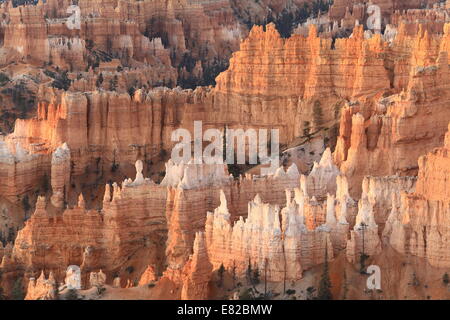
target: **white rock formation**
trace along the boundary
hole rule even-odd
[[[133,183],[135,185],[140,185],[146,182],[145,181],[143,174],[143,163],[141,160],[137,160],[135,164],[136,170],[136,177]]]
[[[27,150],[23,149],[19,142],[12,146],[7,143],[3,141],[0,141],[0,163],[9,164],[14,164],[20,162],[24,162],[32,160],[38,156],[28,152]]]
[[[330,260],[333,256],[333,253],[329,231],[325,228],[319,228],[311,231],[307,230],[304,221],[302,204],[304,197],[301,189],[296,189],[294,200],[292,196],[292,190],[286,190],[286,207],[281,210],[278,206],[263,203],[259,194],[248,205],[248,219],[241,217],[232,228],[224,194],[221,195],[221,204],[214,212],[208,214],[205,230],[208,253],[211,262],[216,269],[222,264],[228,269],[235,269],[237,274],[244,275],[250,262],[252,269],[257,268],[261,273],[267,271],[267,278],[271,281],[282,281],[286,275],[287,280],[297,280],[301,278],[303,270],[324,262],[325,248],[328,248]]]
[[[368,192],[368,187],[367,183],[363,185],[363,194],[361,199],[358,204],[358,214],[356,218],[355,226],[351,232],[350,239],[347,244],[347,259],[352,263],[357,262],[362,254],[369,256],[377,255],[381,250],[381,244],[378,232],[378,226],[375,220],[373,208],[373,204],[370,203],[367,192]]]
[[[67,144],[68,143],[64,143],[53,152],[52,157],[52,164],[55,164],[66,161],[68,159],[70,159],[70,150]]]
[[[336,178],[336,183],[337,187],[336,194],[336,215],[339,223],[343,224],[347,224],[351,221],[355,222],[357,211],[356,203],[350,196],[349,191],[348,182],[346,177],[342,175],[338,175]]]
[[[106,276],[101,270],[98,272],[91,272],[90,274],[89,281],[90,287],[101,287],[105,285],[106,281]]]
[[[220,185],[229,182],[231,178],[228,173],[227,166],[223,164],[200,164],[202,165],[195,164],[193,160],[186,164],[182,163],[177,165],[170,159],[166,166],[166,175],[161,184],[162,186],[175,187],[186,189],[191,189],[209,186]]]
[[[81,274],[80,267],[75,265],[72,265],[67,268],[66,273],[65,284],[68,289],[72,289],[79,290],[81,289]]]
[[[314,164],[313,168],[310,174],[307,178],[307,182],[308,194],[313,195],[317,197],[324,198],[326,197],[328,193],[332,194],[336,194],[336,178],[340,173],[339,169],[335,166],[333,160],[331,151],[328,147],[324,153],[320,162]]]

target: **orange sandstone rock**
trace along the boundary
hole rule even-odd
[[[384,235],[389,243],[400,253],[413,255],[424,258],[433,266],[444,268],[449,267],[450,261],[449,243],[450,221],[449,206],[448,187],[450,162],[449,158],[450,142],[450,134],[447,133],[444,146],[429,153],[419,159],[419,177],[417,184],[416,191],[412,193],[403,193],[400,200],[391,212],[385,228]]]

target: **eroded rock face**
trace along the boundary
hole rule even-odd
[[[296,36],[283,40],[271,24],[266,31],[256,27],[234,55],[229,69],[218,77],[216,88],[198,88],[194,91],[174,89],[137,90],[131,99],[130,94],[98,91],[84,93],[70,92],[62,93],[43,88],[41,94],[47,102],[40,103],[37,118],[17,121],[14,133],[5,140],[11,150],[17,141],[34,156],[40,154],[31,164],[15,169],[18,165],[2,166],[5,176],[16,170],[16,175],[23,175],[29,182],[11,181],[6,194],[23,194],[41,179],[44,171],[50,176],[49,154],[66,142],[71,152],[71,160],[74,164],[73,174],[81,175],[89,164],[89,159],[104,158],[103,168],[119,164],[131,165],[142,155],[150,159],[159,154],[158,150],[171,150],[174,144],[171,140],[171,131],[180,127],[193,131],[194,119],[205,122],[204,128],[279,128],[281,143],[287,143],[317,130],[329,128],[328,124],[337,120],[341,103],[347,100],[359,100],[360,104],[350,103],[342,110],[339,139],[334,158],[338,167],[349,178],[352,196],[360,197],[362,179],[366,175],[410,175],[416,172],[415,158],[442,142],[447,120],[445,108],[447,97],[445,80],[448,75],[445,52],[450,48],[447,44],[448,32],[441,37],[430,35],[421,29],[416,36],[409,36],[400,30],[392,46],[377,35],[365,40],[361,27],[355,28],[351,39],[338,39],[333,47],[331,40],[318,37],[313,26],[308,37]],[[273,72],[268,66],[277,66],[278,72]],[[295,59],[289,54],[293,50],[298,53]],[[269,44],[277,50],[275,54],[268,48]],[[429,113],[427,106],[431,103],[435,104]],[[398,94],[380,98],[393,92]]]
[[[287,206],[282,209],[278,206],[263,203],[259,194],[248,206],[248,219],[241,218],[232,226],[225,193],[221,192],[221,205],[213,212],[208,213],[205,230],[208,253],[212,264],[216,270],[222,265],[228,270],[232,270],[238,275],[243,276],[250,265],[250,267],[264,273],[269,281],[282,281],[285,277],[289,280],[297,280],[301,278],[303,271],[315,265],[323,263],[326,247],[330,253],[329,258],[333,257],[333,251],[329,233],[330,230],[324,227],[313,230],[307,230],[304,221],[302,200],[297,196],[292,200],[292,190],[286,190]]]
[[[448,77],[448,53],[443,51],[438,54],[439,46],[435,38],[430,38],[426,33],[418,36],[418,41],[431,50],[422,49],[418,51],[415,60],[407,89],[399,94],[380,100],[375,112],[368,111],[366,106],[361,105],[349,106],[343,109],[341,120],[340,134],[334,157],[341,171],[348,177],[351,187],[351,195],[358,197],[361,193],[361,183],[365,175],[381,176],[398,174],[403,176],[414,175],[417,171],[416,159],[421,155],[442,144],[443,139],[447,125],[450,120],[447,110],[448,90],[444,79]],[[440,44],[441,48],[445,47],[446,40],[445,35]]]
[[[299,186],[299,175],[294,166],[289,170],[285,171],[282,167],[273,175],[262,177],[255,177],[251,176],[243,177],[238,181],[230,180],[224,165],[190,165],[185,167],[184,175],[178,176],[178,181],[171,181],[178,187],[169,189],[168,194],[168,203],[166,215],[168,220],[168,238],[166,252],[169,268],[179,270],[188,259],[193,244],[195,233],[204,230],[208,212],[212,211],[224,201],[224,196],[234,200],[230,206],[230,221],[236,221],[248,214],[248,203],[262,190],[260,198],[274,205],[281,205],[285,200],[285,189]],[[178,170],[176,165],[169,171],[163,183],[168,183]],[[212,181],[209,172],[214,174],[217,179]],[[186,181],[197,181],[193,184],[189,183],[185,184]],[[183,188],[187,185],[191,185],[191,188]]]
[[[47,155],[34,154],[24,149],[20,143],[9,143],[6,141],[0,141],[0,159],[1,163],[0,170],[0,174],[3,178],[4,182],[0,187],[0,194],[9,199],[13,202],[17,202],[17,196],[35,189],[37,185],[39,185],[43,176],[50,171],[50,157]],[[7,177],[13,177],[10,179]]]
[[[399,202],[402,192],[412,193],[415,189],[417,178],[413,177],[387,176],[389,177],[365,177],[363,181],[363,198],[366,197],[373,207],[375,221],[379,227],[379,232],[383,231],[385,224],[392,209]]]
[[[419,177],[415,193],[403,193],[400,200],[392,209],[385,230],[384,235],[389,243],[398,251],[402,253],[415,255],[426,259],[432,266],[448,268],[450,264],[449,251],[449,242],[450,222],[448,189],[450,161],[449,155],[450,145],[450,134],[447,133],[444,147],[435,150],[419,159]]]
[[[106,276],[101,270],[98,272],[91,272],[89,278],[89,283],[90,287],[103,287],[106,283]]]
[[[51,201],[54,206],[58,208],[64,208],[64,202],[68,197],[68,193],[69,189],[71,168],[70,151],[66,143],[65,142],[62,146],[55,150],[56,151],[52,154],[51,171],[51,184],[53,193]]]
[[[52,272],[50,272],[48,279],[45,276],[44,272],[42,271],[38,279],[30,278],[28,285],[27,292],[25,300],[55,300],[57,297],[57,286]]]
[[[330,10],[330,16],[334,19],[338,20],[343,18],[351,12],[358,12],[359,16],[355,16],[361,20],[364,16],[364,10],[361,10],[361,6],[364,9],[367,2],[362,0],[335,0]],[[369,3],[379,6],[384,17],[386,17],[392,14],[397,10],[402,11],[412,8],[419,8],[424,2],[432,3],[435,1],[405,0],[401,0],[397,1],[393,0],[373,0]]]
[[[171,118],[170,114],[174,114],[177,103],[184,100],[188,97],[184,94],[177,98],[177,92],[168,93],[167,89],[161,89],[147,95],[137,93],[132,100],[127,93],[122,94],[107,92],[78,93],[68,92],[61,95],[49,93],[53,102],[49,104],[39,104],[37,119],[17,121],[14,133],[8,139],[19,140],[23,145],[29,148],[34,144],[39,144],[41,153],[54,151],[63,144],[66,143],[71,151],[72,159],[75,163],[74,172],[78,173],[83,171],[86,164],[86,156],[92,156],[101,152],[108,154],[114,159],[114,150],[117,155],[117,162],[121,161],[120,156],[131,152],[130,158],[123,160],[134,163],[131,158],[138,153],[139,148],[150,155],[158,148],[163,147],[163,141],[169,142],[175,118]],[[144,122],[138,119],[148,119]],[[122,116],[128,114],[127,119]],[[111,130],[104,130],[107,126]],[[91,146],[88,150],[87,146]]]
[[[403,255],[414,255],[437,267],[448,268],[449,166],[450,137],[443,138],[448,126],[450,26],[443,26],[442,8],[403,12],[394,10],[418,6],[418,1],[374,1],[391,21],[384,35],[363,31],[367,6],[360,1],[336,0],[328,16],[319,15],[297,29],[299,34],[284,40],[272,24],[253,28],[230,60],[230,67],[216,78],[217,86],[187,90],[152,87],[202,78],[216,63],[237,49],[244,33],[240,19],[258,20],[267,5],[278,14],[287,4],[287,0],[231,3],[227,1],[151,1],[79,0],[84,25],[79,32],[68,32],[61,19],[66,1],[49,0],[36,6],[11,7],[9,2],[1,6],[0,38],[5,40],[0,53],[0,65],[19,60],[35,69],[47,62],[45,73],[36,76],[37,81],[45,80],[36,93],[38,108],[36,118],[17,120],[13,133],[0,140],[0,197],[16,205],[28,195],[39,196],[33,214],[13,243],[0,248],[0,271],[10,280],[24,270],[28,279],[32,270],[52,271],[47,280],[44,275],[29,282],[27,299],[53,299],[57,280],[63,283],[67,266],[81,266],[76,289],[111,284],[116,288],[173,282],[184,299],[209,299],[212,275],[220,266],[242,278],[249,266],[266,274],[269,281],[300,280],[307,269],[312,271],[324,261],[326,252],[330,261],[343,254],[352,265],[358,263],[363,254],[375,259],[390,246]],[[160,185],[146,178],[149,168],[157,166],[174,145],[170,134],[179,127],[193,131],[194,120],[203,122],[204,129],[280,129],[281,142],[292,152],[308,153],[298,168],[294,160],[267,176],[245,175],[233,180],[225,165],[203,165],[167,162],[165,176]],[[56,80],[48,62],[70,71],[64,91],[51,88]],[[340,114],[339,135],[334,155],[327,147],[333,145]],[[246,16],[237,19],[232,9],[247,8]],[[352,36],[342,38],[341,30],[354,28]],[[52,188],[38,188],[46,176]],[[3,215],[22,214],[1,208]],[[417,18],[422,18],[426,25],[417,25]],[[332,24],[332,30],[323,30],[323,26]],[[312,145],[301,151],[305,141]],[[291,5],[302,6],[301,0]]]
[[[125,181],[120,188],[116,183],[112,188],[107,185],[102,211],[88,210],[82,195],[76,207],[66,209],[62,212],[52,210],[51,204],[46,204],[45,198],[41,197],[37,203],[35,213],[27,223],[24,229],[20,231],[15,243],[17,247],[14,252],[16,261],[27,266],[55,270],[56,276],[60,279],[67,266],[75,263],[81,267],[82,274],[95,270],[103,269],[107,272],[115,272],[124,262],[124,256],[131,256],[139,250],[148,246],[152,248],[152,253],[148,258],[150,263],[160,260],[164,245],[166,228],[165,212],[167,193],[166,188],[162,188],[147,180],[139,181],[139,177],[134,181]]]
[[[351,180],[351,195],[359,197],[359,187],[365,175],[390,175],[400,172],[410,175],[414,170],[414,158],[427,149],[426,145],[437,145],[441,138],[440,134],[430,134],[427,130],[440,130],[446,120],[444,108],[446,96],[439,93],[445,89],[446,70],[445,55],[438,52],[448,50],[447,32],[441,37],[431,36],[422,30],[412,37],[400,31],[392,46],[377,36],[365,40],[362,27],[355,28],[351,39],[338,39],[333,46],[331,40],[318,37],[313,26],[308,37],[296,36],[283,40],[271,24],[266,30],[255,27],[231,61],[230,68],[218,77],[216,88],[198,88],[194,91],[174,89],[137,90],[132,97],[126,92],[90,91],[86,93],[72,92],[61,93],[44,87],[39,94],[45,102],[40,102],[36,119],[17,121],[14,133],[5,139],[10,148],[18,141],[24,149],[39,155],[29,169],[4,166],[5,176],[16,169],[16,175],[24,175],[31,181],[24,185],[18,181],[10,181],[11,187],[4,193],[19,194],[30,191],[32,185],[50,171],[49,155],[66,142],[71,152],[71,160],[74,164],[73,175],[83,174],[91,159],[102,158],[104,171],[111,166],[121,164],[130,166],[141,156],[151,159],[158,155],[161,148],[167,151],[172,149],[171,132],[177,128],[185,128],[193,132],[193,120],[204,121],[204,128],[280,128],[280,143],[288,143],[317,130],[331,128],[328,124],[337,121],[341,104],[346,100],[359,100],[362,104],[342,111],[340,134],[337,150],[334,157],[338,166]],[[431,114],[426,113],[426,106],[437,97],[439,101]],[[408,92],[379,100],[381,95],[404,90]],[[422,113],[427,121],[422,125],[416,124]],[[399,154],[415,152],[411,157],[400,158]],[[407,129],[415,126],[421,130],[421,134]],[[94,90],[89,85],[81,90]],[[289,54],[297,51],[296,58]],[[411,69],[415,70],[413,75],[409,76]],[[417,148],[411,145],[417,140]],[[439,120],[434,127],[433,119]],[[395,136],[389,133],[395,129]]]
[[[252,177],[243,178],[239,181],[230,180],[224,165],[187,165],[183,173],[187,176],[179,176],[174,183],[177,187],[171,187],[164,184],[158,185],[142,175],[142,161],[136,161],[136,178],[123,181],[121,186],[115,183],[111,186],[106,184],[102,209],[98,211],[89,209],[83,196],[80,195],[77,205],[63,210],[56,208],[43,197],[38,200],[35,213],[20,232],[15,243],[14,258],[17,263],[32,268],[43,268],[54,270],[57,277],[61,278],[67,265],[75,263],[79,265],[84,279],[84,274],[101,269],[108,275],[113,274],[130,258],[142,251],[151,253],[145,256],[155,267],[155,272],[162,271],[162,264],[167,263],[170,269],[182,271],[191,254],[196,233],[204,230],[207,213],[220,203],[220,188],[224,189],[227,195],[235,200],[231,210],[233,222],[246,213],[241,208],[248,203],[247,198],[256,195],[257,190],[263,190],[262,196],[265,201],[282,204],[285,200],[284,189],[299,186],[299,174],[294,165],[285,172],[278,170],[278,175],[260,178],[256,180]],[[164,181],[169,181],[173,174],[170,169]],[[271,190],[264,190],[269,181],[273,184]],[[218,174],[214,180],[208,172]],[[83,286],[87,286],[87,280],[83,280]],[[10,265],[7,258],[5,269]],[[69,239],[77,239],[76,243]],[[136,270],[137,273],[145,270]]]
[[[327,196],[327,194],[336,194],[336,178],[340,173],[339,169],[334,165],[332,158],[332,154],[330,149],[326,149],[319,163],[315,163],[311,172],[308,176],[307,180],[307,184],[308,194],[312,194],[318,197],[323,198]]]
[[[65,286],[70,290],[77,290],[81,289],[81,271],[79,266],[75,265],[72,265],[67,268],[65,280]]]
[[[51,61],[61,66],[80,70],[89,65],[90,56],[94,52],[101,52],[118,57],[125,63],[144,62],[158,66],[162,65],[167,69],[172,69],[170,63],[171,57],[179,63],[185,54],[196,60],[204,59],[209,62],[216,58],[222,59],[231,53],[229,47],[234,48],[238,43],[240,35],[245,31],[234,15],[232,9],[227,1],[217,1],[212,5],[208,2],[193,3],[189,1],[107,1],[103,0],[89,1],[85,0],[79,1],[81,23],[79,29],[66,27],[67,9],[72,4],[70,0],[40,2],[36,5],[19,6],[15,8],[11,5],[7,5],[2,9],[7,23],[5,30],[5,47],[16,51],[25,59],[33,63],[43,63]],[[156,53],[152,41],[156,38],[163,38],[165,44],[171,50],[160,50]],[[202,56],[206,49],[210,53],[206,56]],[[190,43],[195,39],[196,45]],[[195,36],[201,33],[201,37]]]
[[[358,208],[358,213],[354,227],[350,234],[350,239],[347,244],[346,253],[348,260],[353,263],[359,262],[361,256],[373,256],[381,252],[381,244],[378,232],[378,226],[376,223],[372,205],[371,205],[367,196],[363,195],[362,199],[359,202]]]
[[[183,283],[181,295],[181,299],[186,300],[203,300],[208,298],[208,292],[209,282],[211,278],[212,265],[209,261],[206,246],[204,233],[198,232],[200,233],[196,233],[193,249],[193,253],[183,269]]]
[[[228,112],[234,117],[233,121],[244,123],[257,119],[261,123],[271,122],[271,126],[281,127],[280,137],[288,142],[294,138],[302,136],[305,130],[315,131],[328,126],[335,120],[334,106],[343,99],[363,96],[370,92],[382,91],[389,88],[389,80],[380,55],[384,50],[384,45],[379,38],[364,40],[362,27],[356,28],[352,39],[337,39],[333,50],[332,40],[318,37],[316,28],[311,26],[308,37],[294,35],[288,39],[282,38],[271,23],[265,30],[261,27],[254,27],[246,40],[242,42],[240,50],[233,54],[229,69],[218,76],[215,92],[215,103],[223,109],[238,105],[242,106],[242,113]],[[281,111],[275,118],[272,109]],[[252,116],[244,118],[245,113]],[[249,95],[255,98],[247,100]],[[276,66],[276,71],[270,66]]]
[[[140,286],[143,285],[155,282],[156,280],[157,282],[157,277],[156,272],[154,266],[148,266],[147,268],[141,277],[139,283]],[[119,280],[120,282],[120,279]]]

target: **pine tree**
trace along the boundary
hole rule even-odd
[[[264,272],[264,297],[267,297],[267,273],[268,261],[266,257],[265,261]]]
[[[260,273],[258,267],[255,267],[254,271],[253,269],[252,280],[252,284],[254,285],[258,285],[260,282]]]
[[[12,291],[12,299],[15,300],[24,300],[25,295],[24,292],[23,288],[22,281],[19,277],[15,282]]]
[[[306,298],[308,300],[314,300],[314,294],[316,290],[314,287],[308,287],[306,290],[307,295]]]
[[[104,80],[103,75],[101,72],[98,77],[96,82],[96,86],[99,87],[101,86]]]
[[[442,280],[445,285],[448,285],[450,282],[450,278],[448,273],[446,273],[443,275],[443,279]]]
[[[236,284],[235,285],[236,277],[236,270],[235,261],[233,260],[232,274],[233,284],[233,288],[235,288]]]
[[[325,252],[325,260],[322,274],[319,286],[318,295],[318,299],[321,300],[332,300],[332,294],[330,289],[331,287],[331,282],[329,274],[328,257],[328,249],[326,245]]]
[[[218,270],[218,274],[219,278],[218,285],[220,287],[222,287],[223,283],[224,274],[225,270],[223,263],[222,263],[219,268]]]
[[[366,274],[365,268],[365,264],[366,260],[370,257],[365,253],[365,231],[367,226],[364,222],[360,224],[360,229],[362,232],[362,251],[360,255],[360,273],[362,274]]]
[[[0,301],[2,300],[6,300],[6,295],[4,294],[4,290],[1,286],[0,288]]]
[[[228,127],[224,126],[224,130],[222,140],[223,138],[223,145],[222,143],[223,151],[223,163],[228,163],[226,162],[227,160],[227,128]]]
[[[110,80],[110,91],[116,91],[118,83],[118,78],[116,74],[113,79]]]
[[[347,279],[347,275],[345,270],[344,269],[343,284],[343,300],[346,300],[347,298],[348,288]]]
[[[246,273],[247,279],[249,284],[253,283],[252,282],[252,271],[251,262],[249,258],[249,261]]]
[[[79,300],[79,298],[77,290],[73,289],[69,289],[65,296],[65,300]]]
[[[411,285],[415,287],[416,287],[420,286],[420,282],[415,272],[413,272],[412,276],[412,280]]]

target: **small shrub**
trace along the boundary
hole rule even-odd
[[[445,273],[443,276],[442,280],[445,285],[448,285],[450,282],[450,278],[448,273]]]
[[[288,295],[292,295],[296,293],[296,290],[291,289],[287,289],[289,290],[286,290],[286,294]]]
[[[252,289],[253,288],[250,288],[246,290],[245,289],[243,293],[239,295],[239,300],[254,300],[255,298],[254,293]]]
[[[0,86],[3,86],[10,81],[10,79],[6,74],[2,73],[0,73]]]
[[[25,295],[24,293],[22,281],[20,278],[15,281],[12,291],[12,299],[15,300],[24,300]]]
[[[115,163],[114,162],[111,168],[111,172],[113,172],[113,173],[117,171],[119,168],[119,164]]]
[[[65,300],[79,300],[79,298],[77,290],[73,289],[69,289],[65,296]]]

